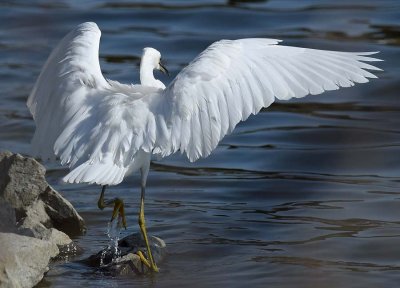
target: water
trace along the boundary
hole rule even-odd
[[[400,193],[399,189],[400,151],[400,56],[400,2],[395,0],[335,1],[182,1],[62,1],[31,1],[1,1],[0,6],[0,92],[0,148],[27,154],[34,129],[34,124],[24,104],[46,58],[59,39],[77,24],[86,21],[96,21],[103,31],[100,52],[101,67],[106,77],[125,82],[137,82],[139,59],[142,47],[151,46],[160,50],[173,77],[189,61],[212,42],[221,38],[268,37],[286,40],[283,44],[334,50],[359,51],[381,51],[383,73],[371,83],[293,101],[276,103],[258,115],[239,125],[233,134],[225,138],[210,157],[191,164],[178,155],[153,164],[148,181],[146,200],[146,214],[149,233],[166,240],[169,254],[159,274],[135,279],[107,277],[73,261],[55,263],[40,287],[173,287],[217,287],[221,285],[228,287],[370,287],[397,287],[400,280]],[[101,211],[96,207],[101,187],[82,185],[59,185],[58,180],[67,171],[55,164],[48,166],[47,179],[70,200],[85,219],[88,229],[87,234],[74,239],[85,251],[78,259],[96,253],[109,244],[106,224],[111,215],[111,209]],[[139,180],[137,175],[106,191],[106,198],[119,197],[125,199],[128,227],[121,235],[138,231],[137,215],[140,196]],[[166,83],[172,79],[158,75]]]
[[[109,243],[108,243],[107,247],[104,248],[101,254],[100,263],[100,267],[103,267],[105,264],[105,259],[107,254],[110,253],[112,258],[111,262],[113,262],[119,258],[120,256],[121,258],[121,252],[119,248],[119,244],[118,241],[120,240],[121,230],[120,218],[118,217],[112,221],[108,222],[107,235],[109,239]]]

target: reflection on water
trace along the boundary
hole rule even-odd
[[[75,262],[55,263],[40,286],[137,287],[145,286],[168,287],[203,287],[252,285],[256,287],[380,287],[397,287],[400,279],[400,208],[399,174],[400,162],[400,105],[398,99],[400,67],[399,58],[400,4],[397,0],[334,1],[216,1],[120,1],[35,0],[35,1],[1,1],[0,60],[1,91],[0,98],[0,148],[27,154],[34,126],[24,102],[50,50],[65,33],[80,22],[95,20],[103,31],[100,52],[100,61],[105,77],[125,82],[137,82],[141,48],[152,45],[161,51],[170,71],[175,75],[197,54],[211,43],[222,38],[267,37],[282,39],[289,45],[335,50],[358,51],[381,51],[380,57],[386,60],[378,65],[385,70],[372,83],[297,100],[276,103],[238,126],[233,134],[225,138],[211,157],[191,164],[178,154],[153,164],[148,183],[146,214],[150,234],[158,235],[167,242],[169,255],[156,276],[133,279],[114,279]],[[84,249],[83,259],[107,246],[106,225],[112,211],[99,211],[96,205],[100,187],[81,185],[60,185],[58,180],[67,171],[55,164],[49,164],[47,176],[50,182],[72,201],[87,222],[88,233],[75,239]],[[139,180],[136,175],[108,192],[125,200],[129,227],[121,236],[139,230],[136,225],[139,199]],[[172,80],[162,75],[157,75],[164,83]]]

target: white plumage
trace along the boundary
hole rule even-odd
[[[98,56],[99,44],[101,32],[95,23],[83,23],[70,32],[58,45],[49,57],[30,95],[27,103],[36,123],[36,131],[32,142],[35,155],[47,159],[58,155],[62,164],[70,166],[71,172],[62,179],[66,182],[83,182],[114,185],[120,183],[125,176],[141,169],[144,183],[149,169],[151,153],[164,157],[181,150],[191,162],[209,155],[225,135],[231,132],[238,123],[259,112],[262,107],[267,107],[273,103],[274,99],[287,100],[294,97],[298,98],[360,83],[368,82],[368,78],[376,78],[369,70],[381,70],[365,62],[380,60],[369,57],[374,52],[360,53],[335,52],[277,45],[281,40],[263,39],[222,40],[212,44],[179,73],[167,88],[153,77],[153,69],[157,69],[160,56],[157,50],[150,48],[144,50],[141,66],[141,85],[127,85],[105,79],[101,73]]]

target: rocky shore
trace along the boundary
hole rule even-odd
[[[76,247],[69,236],[81,234],[85,231],[84,221],[73,207],[69,201],[65,199],[45,181],[45,168],[34,159],[9,152],[0,152],[0,287],[31,287],[37,284],[48,270],[49,261],[64,251],[73,251]]]
[[[68,200],[64,198],[45,181],[45,168],[33,158],[26,157],[6,151],[0,153],[0,288],[23,287],[32,287],[39,283],[48,270],[51,260],[66,256],[79,250],[70,237],[82,234],[86,229],[82,218]],[[108,247],[84,259],[74,260],[91,267],[95,271],[99,271],[105,275],[115,276],[140,275],[149,273],[149,269],[143,264],[137,254],[139,250],[146,254],[147,249],[140,233],[133,233],[118,241],[118,256]],[[162,262],[166,255],[166,246],[163,240],[154,236],[150,236],[150,243],[156,263]]]

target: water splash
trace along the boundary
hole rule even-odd
[[[117,218],[110,222],[108,222],[107,233],[109,240],[107,247],[102,251],[100,259],[100,267],[102,267],[110,263],[112,263],[116,261],[120,256],[121,258],[121,251],[118,246],[118,241],[119,243],[122,227],[121,223],[121,219],[122,218],[118,217]]]

